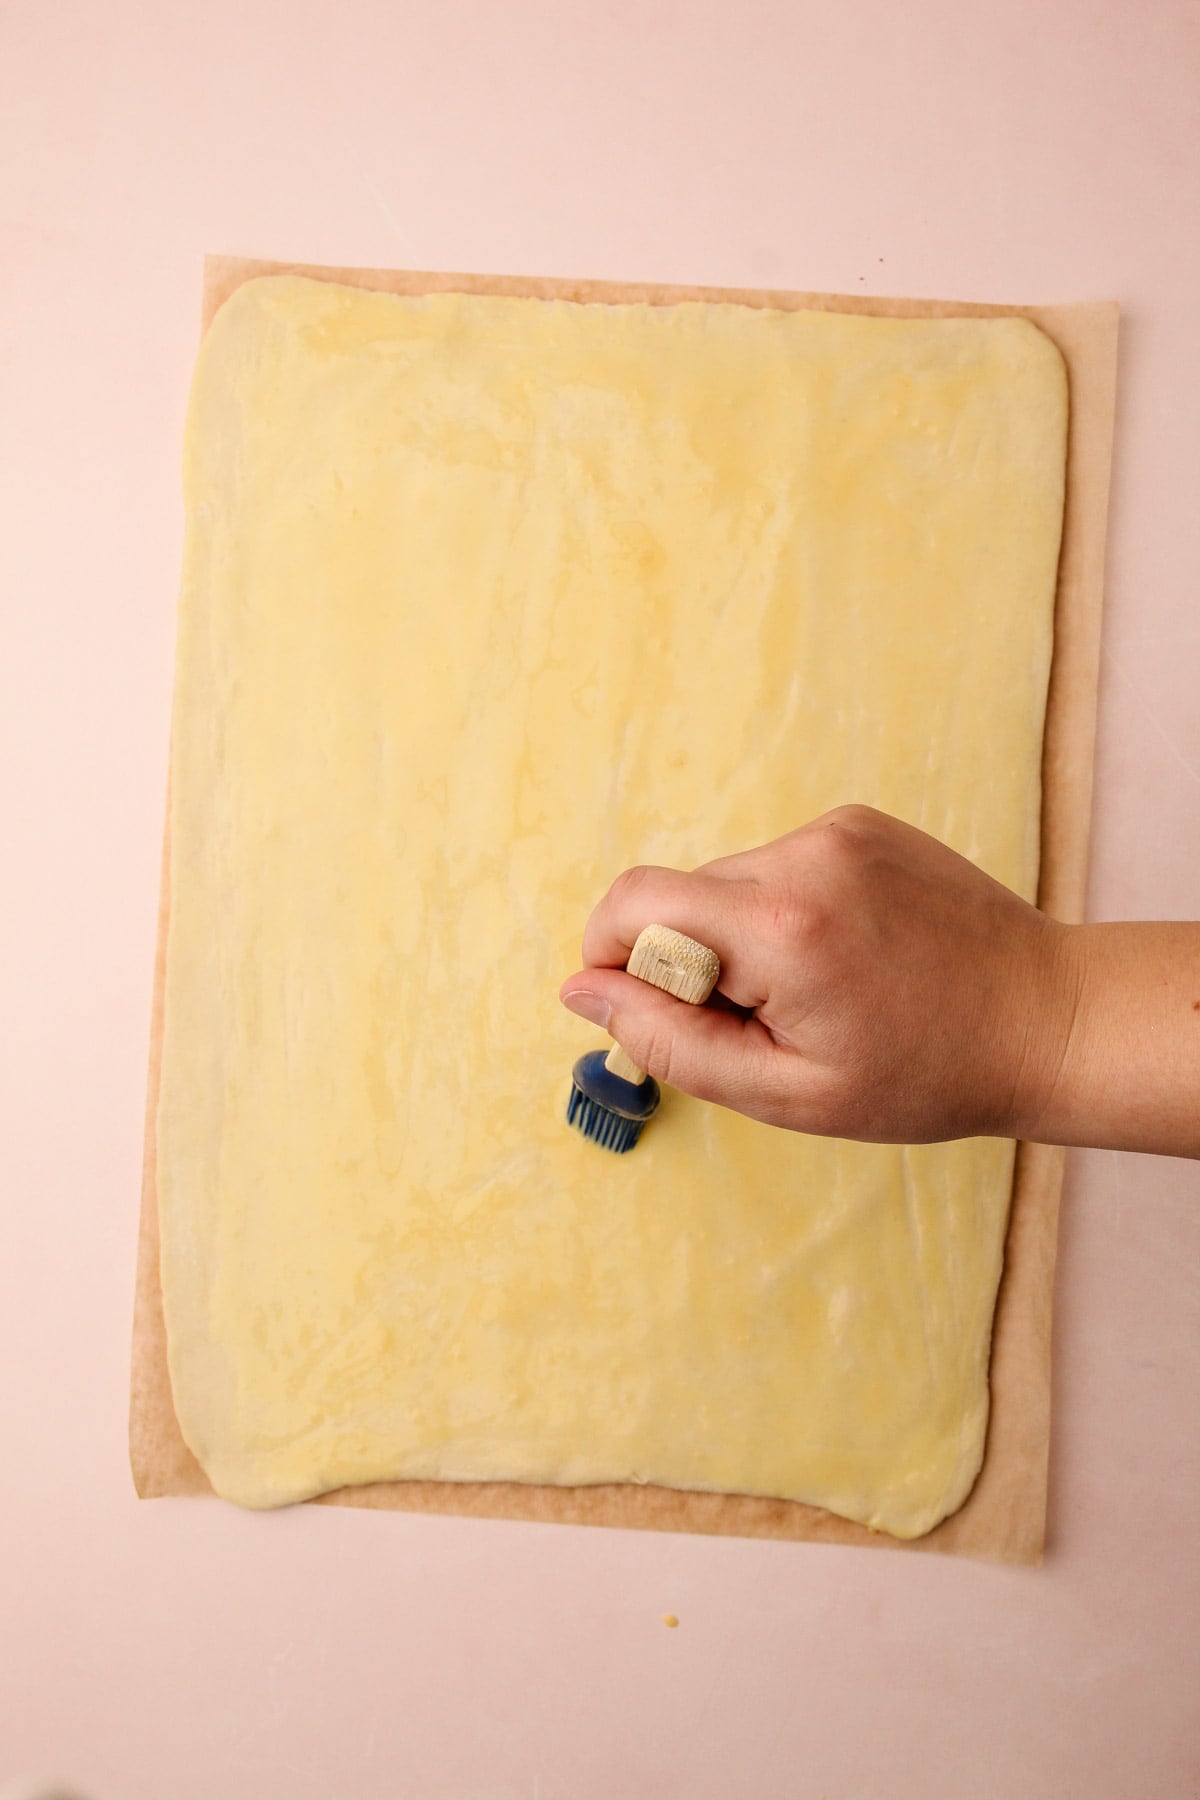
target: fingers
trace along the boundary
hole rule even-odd
[[[759,1118],[771,1119],[779,1109],[783,1057],[760,1022],[732,1011],[704,1006],[691,1006],[618,969],[593,967],[570,978],[559,993],[565,1006],[606,1029],[634,1061],[657,1079],[701,1099],[713,1101]]]
[[[647,924],[658,923],[682,932],[714,950],[721,964],[720,992],[737,1005],[752,1008],[762,1003],[767,991],[757,967],[756,945],[749,927],[748,883],[698,871],[689,873],[658,867],[641,867],[628,870],[616,881],[588,919],[583,941],[583,961],[592,968],[624,968],[638,935]]]

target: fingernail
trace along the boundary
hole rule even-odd
[[[576,990],[563,997],[563,1004],[570,1011],[605,1029],[611,1016],[611,1005],[599,995],[587,990]]]

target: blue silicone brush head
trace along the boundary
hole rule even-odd
[[[618,1153],[625,1153],[635,1146],[646,1123],[658,1108],[660,1097],[659,1085],[649,1076],[637,1086],[617,1076],[607,1068],[605,1051],[597,1050],[580,1057],[572,1070],[572,1085],[566,1120],[583,1134],[605,1148]]]

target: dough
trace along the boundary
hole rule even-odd
[[[200,354],[186,438],[187,531],[172,754],[172,893],[158,1141],[163,1290],[173,1391],[183,1434],[219,1493],[252,1507],[279,1504],[344,1484],[403,1476],[577,1483],[624,1480],[802,1498],[903,1537],[924,1533],[965,1498],[983,1455],[990,1327],[1006,1225],[1013,1145],[996,1139],[902,1149],[804,1139],[671,1094],[636,1152],[619,1160],[586,1143],[562,1121],[572,1060],[595,1039],[556,1003],[588,909],[618,868],[638,860],[687,866],[768,838],[843,800],[870,801],[937,833],[1027,896],[1036,890],[1040,752],[1064,486],[1066,373],[1051,342],[1024,320],[896,320],[697,304],[658,308],[441,295],[412,300],[275,276],[244,285],[219,313]]]

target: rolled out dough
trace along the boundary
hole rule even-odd
[[[1059,352],[1022,319],[878,319],[711,304],[602,306],[449,294],[407,299],[279,276],[244,285],[219,313],[201,351],[187,433],[188,528],[172,757],[172,896],[158,1136],[162,1277],[174,1402],[186,1439],[219,1493],[256,1507],[395,1476],[575,1483],[633,1481],[805,1499],[902,1537],[922,1533],[962,1502],[980,1465],[987,1412],[987,1353],[1011,1185],[1012,1145],[994,1140],[900,1149],[805,1140],[672,1095],[633,1157],[608,1158],[562,1125],[567,1071],[586,1039],[554,998],[588,908],[616,869],[635,860],[688,865],[772,836],[846,798],[872,802],[936,832],[1031,898],[1036,890],[1040,755],[1063,495],[1067,391]]]

